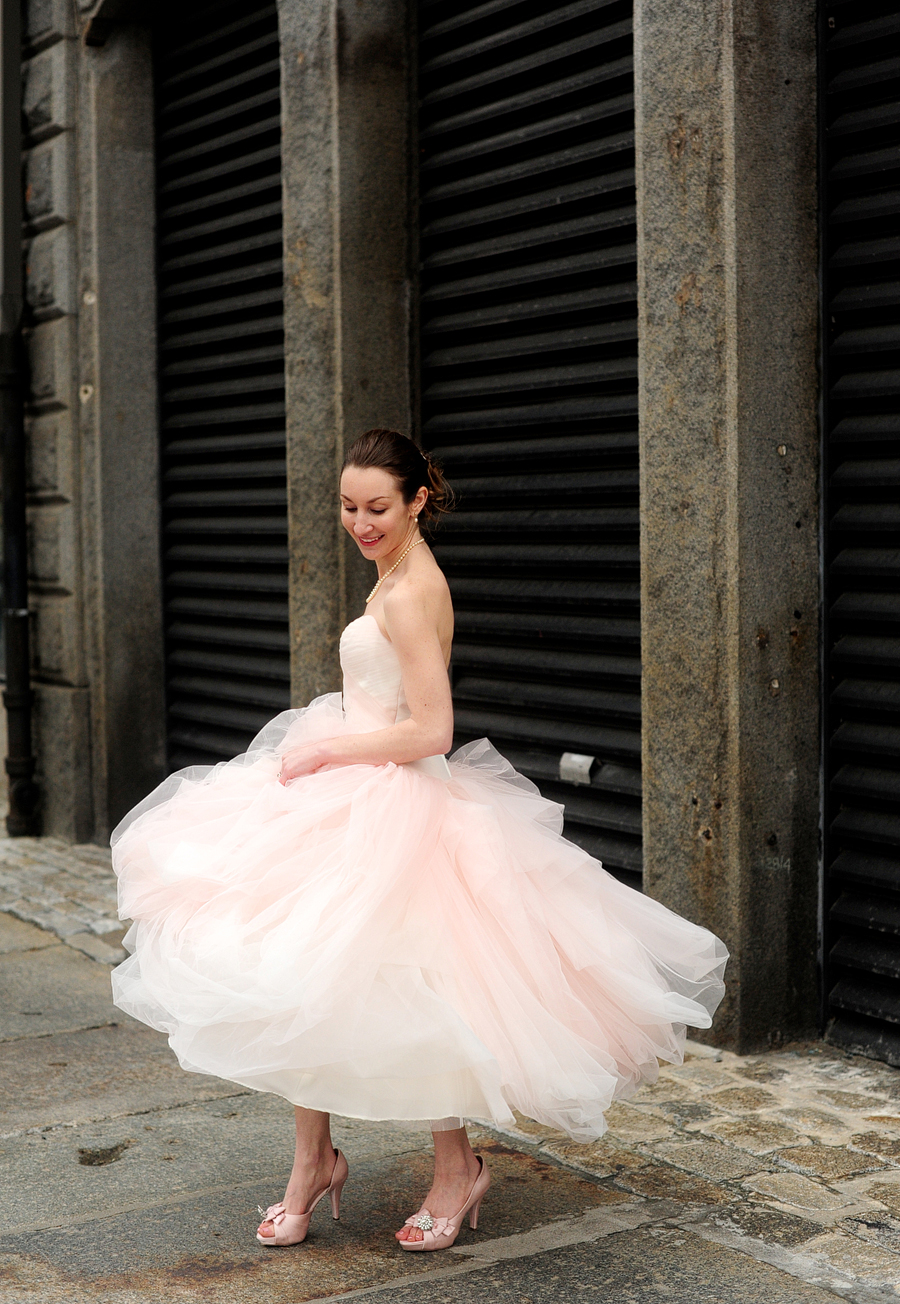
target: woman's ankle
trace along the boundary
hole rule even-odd
[[[439,1163],[435,1163],[434,1176],[434,1184],[452,1183],[474,1178],[481,1169],[477,1157],[472,1153],[469,1155],[444,1159]]]
[[[328,1146],[295,1150],[294,1162],[293,1166],[295,1171],[305,1171],[323,1169],[332,1170],[336,1157],[334,1147]]]

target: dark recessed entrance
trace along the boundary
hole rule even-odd
[[[601,858],[609,871],[638,886],[641,872],[641,784],[636,286],[632,21],[631,3],[580,0],[565,4],[519,0],[488,4],[421,0],[419,7],[419,110],[421,427],[424,444],[441,456],[461,503],[441,534],[435,551],[450,580],[457,614],[453,682],[459,742],[486,734],[547,796],[565,803],[568,836]]]
[[[219,761],[244,750],[257,729],[289,703],[289,679],[282,263],[280,75],[277,5],[244,0],[240,3],[166,5],[158,24],[155,54],[157,131],[160,423],[169,768]]]
[[[825,996],[830,1038],[841,1045],[900,1064],[900,75],[900,4],[858,0],[854,5],[834,3],[822,6],[822,67],[825,392],[825,687],[826,873]]]

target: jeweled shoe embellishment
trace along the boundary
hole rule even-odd
[[[419,1240],[406,1239],[399,1242],[402,1249],[412,1251],[429,1251],[448,1248],[455,1243],[464,1217],[468,1214],[471,1230],[477,1230],[480,1202],[490,1186],[490,1176],[482,1156],[475,1156],[479,1166],[479,1172],[471,1188],[467,1199],[461,1210],[453,1217],[433,1217],[426,1208],[407,1219],[405,1225],[420,1230],[423,1236]]]

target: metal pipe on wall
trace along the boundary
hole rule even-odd
[[[6,829],[11,837],[34,833],[39,793],[34,779],[35,761],[32,750],[29,628],[27,568],[25,440],[23,418],[23,366],[21,329],[23,305],[22,238],[21,13],[19,0],[0,0],[0,451],[2,455],[4,622],[6,661],[6,688],[2,696],[7,715],[8,746],[5,767],[9,777],[9,810]]]

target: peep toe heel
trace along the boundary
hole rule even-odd
[[[312,1213],[325,1195],[329,1195],[334,1220],[339,1220],[341,1195],[348,1175],[347,1162],[341,1150],[335,1150],[335,1164],[329,1185],[314,1196],[306,1212],[299,1214],[288,1214],[282,1201],[264,1210],[258,1208],[264,1222],[272,1222],[274,1234],[268,1238],[257,1231],[257,1240],[263,1245],[269,1247],[282,1247],[302,1243],[307,1237]]]
[[[464,1219],[468,1214],[470,1229],[476,1230],[481,1202],[491,1183],[490,1174],[483,1156],[477,1157],[480,1169],[463,1207],[452,1217],[433,1217],[427,1209],[423,1209],[417,1214],[406,1220],[406,1226],[418,1228],[424,1235],[421,1241],[399,1241],[401,1248],[410,1251],[433,1251],[448,1248],[455,1243]]]

